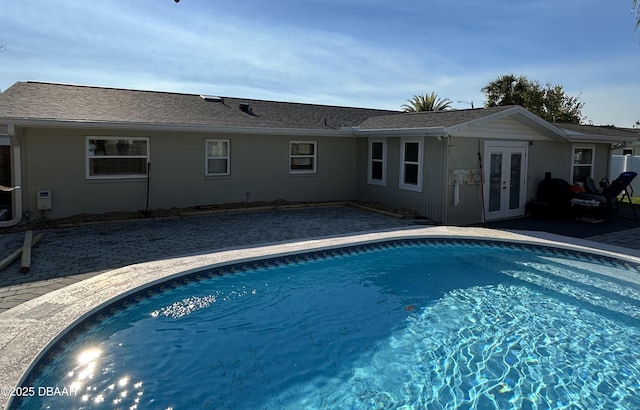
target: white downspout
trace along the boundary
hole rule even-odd
[[[10,158],[12,169],[12,185],[18,187],[12,193],[13,202],[12,219],[8,221],[0,221],[0,228],[5,227],[10,227],[16,225],[21,222],[22,218],[23,210],[22,204],[23,202],[21,174],[22,167],[21,164],[21,151],[19,142],[15,132],[15,126],[12,124],[8,124],[8,132],[10,143],[11,154]]]

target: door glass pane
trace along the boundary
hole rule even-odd
[[[489,201],[488,211],[491,212],[500,211],[500,210],[502,179],[502,153],[492,153],[490,157],[489,178]]]
[[[520,208],[521,177],[522,153],[511,153],[510,174],[510,179],[509,202],[509,210]]]

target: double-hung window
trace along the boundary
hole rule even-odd
[[[213,140],[206,140],[206,176],[215,176],[230,175],[230,141],[226,139],[219,139]]]
[[[401,154],[400,163],[401,165],[399,187],[401,189],[422,192],[423,144],[423,139],[413,139],[403,138],[401,141]]]
[[[386,173],[387,151],[387,143],[386,139],[369,139],[368,164],[368,184],[375,185],[386,186]]]
[[[572,166],[572,173],[573,183],[584,182],[588,176],[589,177],[593,178],[593,174],[595,155],[594,156],[595,146],[591,145],[573,145]]]
[[[290,141],[290,174],[302,174],[317,173],[317,142],[313,141]]]
[[[88,179],[109,179],[132,178],[140,178],[147,177],[148,172],[149,154],[149,139],[142,137],[101,137],[87,137],[86,142],[86,150],[87,154],[86,161],[86,175]]]

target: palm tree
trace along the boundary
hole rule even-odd
[[[640,0],[633,0],[632,11],[633,12],[636,14],[636,29],[640,28]]]
[[[447,98],[443,99],[439,98],[435,92],[431,92],[430,94],[418,95],[414,95],[412,99],[407,100],[408,104],[403,104],[400,108],[405,112],[435,111],[447,110],[451,108],[452,101]]]
[[[523,76],[517,76],[513,74],[509,74],[498,77],[480,90],[486,94],[487,98],[486,106],[491,107],[509,105],[517,105],[526,106],[525,102],[527,93],[536,88],[535,84]]]

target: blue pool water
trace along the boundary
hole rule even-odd
[[[217,408],[224,409],[285,409],[320,408],[373,409],[396,408],[455,409],[640,408],[640,287],[619,278],[639,275],[636,267],[562,251],[512,245],[415,241],[384,244],[298,256],[201,273],[189,279],[141,293],[98,314],[60,340],[23,384],[27,386],[59,388],[61,394],[39,395],[12,402],[15,408],[80,409],[134,408],[175,409]]]

